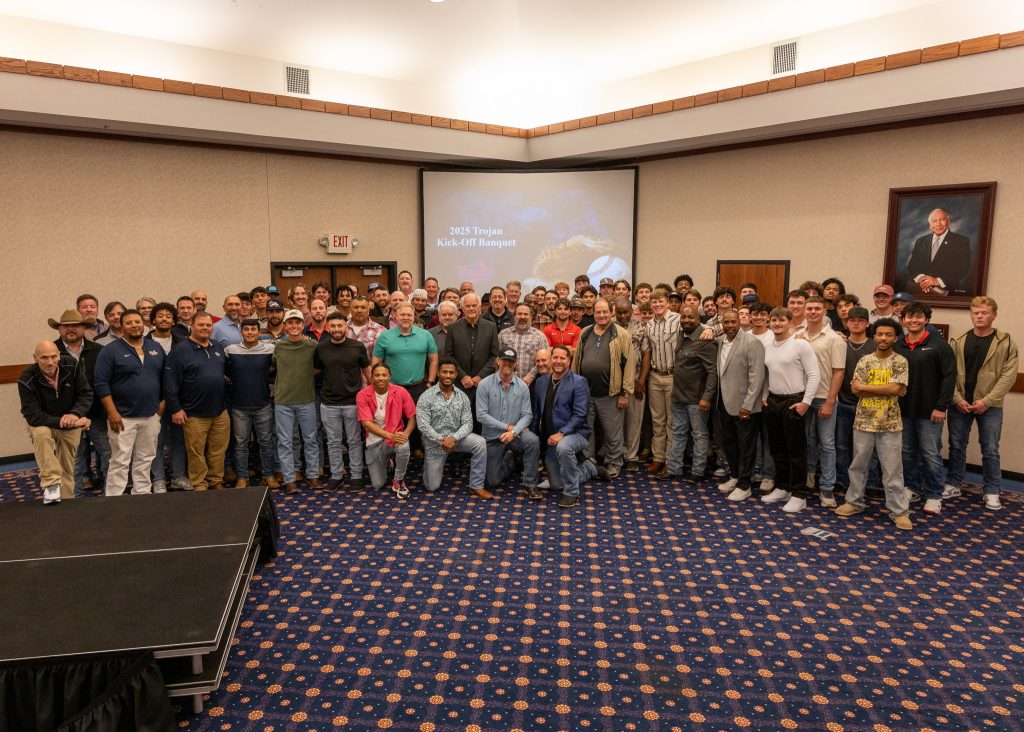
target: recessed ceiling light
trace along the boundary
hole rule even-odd
[[[439,4],[445,1],[446,0],[430,0],[430,2],[435,4]]]

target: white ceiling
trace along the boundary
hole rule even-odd
[[[932,4],[936,0],[775,0],[503,0],[450,0],[437,4],[422,0],[91,0],[0,0],[0,14],[5,14],[393,80],[433,85],[464,92],[485,84],[514,86],[516,91],[544,86],[594,86]]]

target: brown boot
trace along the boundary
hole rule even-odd
[[[227,468],[224,474],[224,478],[225,482],[231,482],[237,480],[238,476],[235,470],[231,468]]]
[[[237,480],[235,487],[237,489],[249,487],[249,483],[245,478]]]
[[[286,494],[294,494],[299,492],[298,486],[294,483],[287,483],[285,486],[285,490]]]
[[[657,473],[662,470],[666,467],[664,463],[657,461],[653,461],[647,465],[647,470],[652,473]]]
[[[263,481],[267,488],[274,489],[280,489],[280,483],[275,476],[269,476]]]
[[[313,490],[321,490],[323,486],[319,478],[311,478],[306,481],[309,486]]]
[[[495,495],[493,494],[485,488],[481,487],[476,488],[471,488],[470,491],[471,494],[483,499],[488,500],[494,499]]]

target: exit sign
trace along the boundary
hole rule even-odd
[[[326,249],[328,254],[347,254],[351,253],[351,247],[350,240],[348,235],[334,234],[328,234],[327,237]]]

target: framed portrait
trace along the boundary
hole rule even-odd
[[[884,281],[892,284],[897,292],[908,292],[916,299],[935,307],[967,308],[975,295],[985,294],[996,182],[955,185],[890,189]]]

